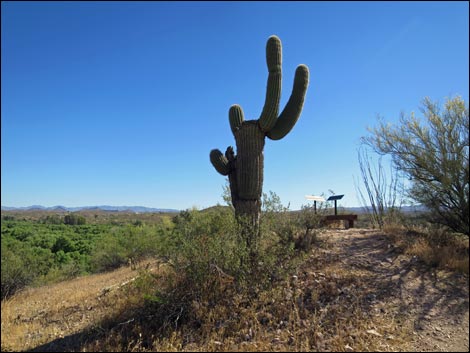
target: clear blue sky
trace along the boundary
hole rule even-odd
[[[307,203],[303,195],[327,193],[329,189],[345,196],[340,204],[347,207],[359,205],[353,179],[360,176],[356,154],[360,137],[367,134],[367,127],[377,125],[377,115],[396,123],[401,113],[418,112],[425,95],[442,103],[448,97],[459,95],[468,102],[469,74],[469,2],[84,2],[1,2],[1,205],[6,206],[26,206],[38,203],[45,206],[128,205],[183,209],[194,207],[203,208],[220,203],[225,178],[217,173],[209,161],[209,151],[214,148],[222,150],[235,143],[228,121],[228,109],[233,104],[241,104],[247,120],[258,118],[264,103],[267,74],[265,51],[266,40],[272,33],[280,37],[283,47],[283,76],[281,109],[289,98],[296,66],[302,63],[310,68],[310,82],[302,115],[293,130],[281,141],[266,140],[264,192],[273,191],[293,210]]]

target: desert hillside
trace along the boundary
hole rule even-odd
[[[204,312],[206,316],[219,313],[219,318],[206,317],[197,325],[191,322],[175,325],[173,334],[168,337],[143,337],[153,331],[147,327],[146,320],[152,320],[151,315],[145,316],[139,308],[144,304],[142,277],[162,278],[168,269],[152,260],[140,264],[136,271],[127,266],[108,273],[91,275],[43,287],[28,289],[3,302],[1,308],[1,337],[2,351],[76,351],[123,350],[142,351],[159,349],[189,351],[238,351],[242,350],[281,351],[315,350],[320,351],[469,351],[469,309],[468,276],[443,270],[432,269],[414,256],[403,254],[389,237],[378,231],[362,229],[344,230],[328,230],[318,235],[318,244],[307,254],[299,265],[295,275],[281,282],[278,286],[248,302],[238,301],[235,295],[227,305],[233,307],[231,316],[214,305]],[[193,303],[199,307],[206,303]],[[138,332],[135,336],[128,332]]]

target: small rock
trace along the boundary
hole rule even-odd
[[[346,351],[353,351],[353,348],[347,344],[344,346],[344,347]]]
[[[266,316],[264,316],[259,319],[260,324],[265,325],[267,325],[270,321],[270,319]]]

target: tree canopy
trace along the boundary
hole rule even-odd
[[[431,212],[433,220],[437,223],[443,224],[455,231],[469,235],[469,114],[468,107],[461,96],[446,100],[443,111],[437,103],[433,102],[428,98],[424,99],[421,111],[424,117],[423,122],[412,113],[409,117],[401,114],[399,127],[380,121],[377,127],[369,129],[371,134],[363,138],[363,142],[371,147],[376,152],[382,155],[391,155],[394,166],[406,176],[411,182],[411,186],[408,191],[408,196],[427,207]]]

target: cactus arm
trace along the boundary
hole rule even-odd
[[[217,149],[213,149],[210,153],[210,160],[215,169],[221,174],[225,176],[229,174],[231,169],[229,163],[228,159],[222,154],[220,150]]]
[[[238,190],[238,186],[236,178],[236,157],[232,146],[230,146],[226,149],[225,156],[228,161],[230,169],[228,176],[230,186],[231,196],[231,201],[233,206],[236,207],[238,206],[239,194]]]
[[[234,164],[235,162],[236,157],[232,146],[228,146],[225,153],[225,156],[230,164]],[[231,169],[233,169],[232,166]]]
[[[231,129],[233,134],[240,129],[244,120],[244,116],[242,108],[238,105],[233,105],[230,107],[229,114],[229,120]]]
[[[279,110],[279,105],[281,94],[282,72],[282,48],[280,39],[276,36],[271,36],[268,40],[266,48],[266,57],[269,74],[268,77],[266,95],[264,107],[258,122],[259,126],[263,132],[268,132],[275,126]]]
[[[277,120],[275,125],[267,134],[268,137],[273,140],[279,140],[289,133],[297,121],[301,113],[309,80],[309,71],[307,66],[303,65],[299,65],[296,70],[293,89],[292,93],[286,106]]]

